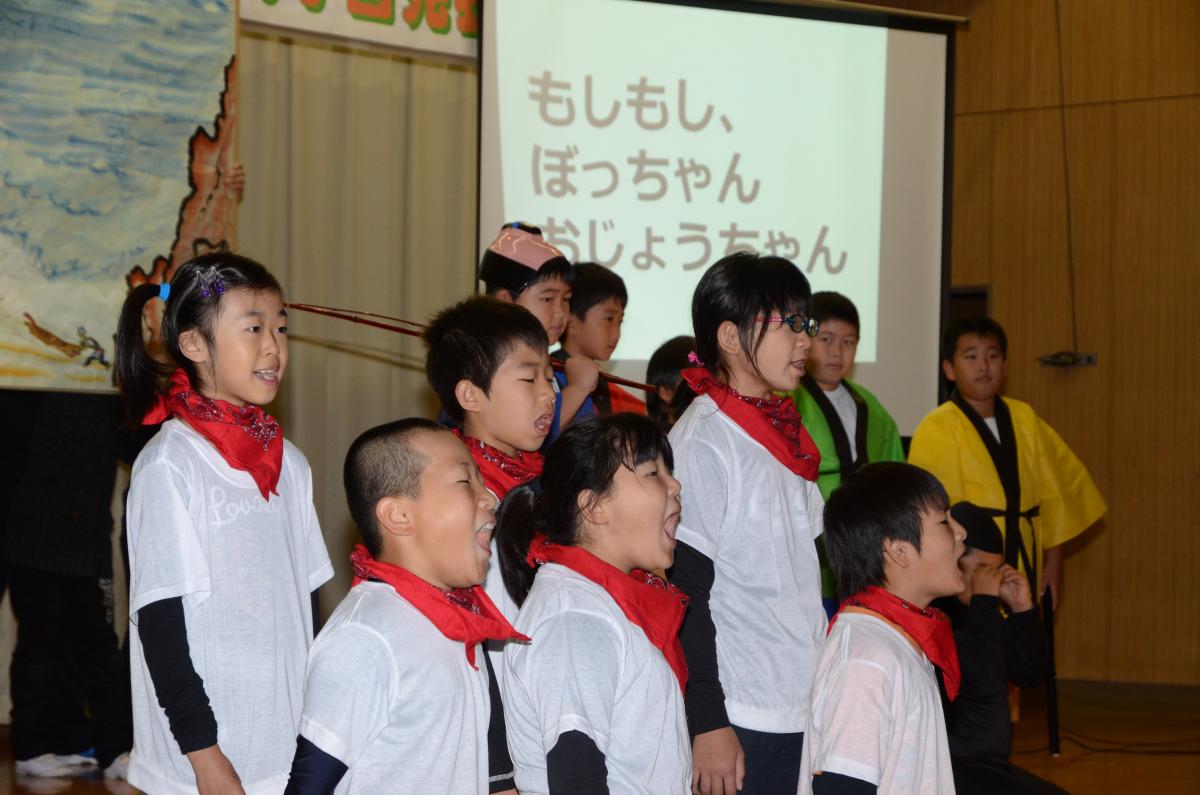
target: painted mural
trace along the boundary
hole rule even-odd
[[[234,149],[238,114],[235,52],[237,29],[237,0],[1,0],[0,5],[0,387],[111,391],[113,342],[120,307],[129,286],[167,279],[189,256],[216,248],[233,247],[237,196]]]

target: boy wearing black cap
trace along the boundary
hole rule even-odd
[[[994,793],[1061,793],[1065,791],[1010,764],[1012,734],[1008,698],[1009,683],[1031,688],[1043,683],[1048,673],[1046,636],[1032,597],[1028,578],[1004,562],[1004,540],[990,513],[967,501],[953,505],[950,516],[966,529],[965,551],[958,564],[967,587],[960,594],[934,603],[951,617],[962,678],[959,694],[954,702],[943,699],[956,792],[983,795]]]
[[[478,277],[485,284],[487,295],[525,307],[543,324],[551,347],[558,343],[566,329],[571,297],[572,266],[562,252],[545,240],[539,228],[519,222],[504,225],[481,258]],[[557,396],[555,417],[547,439],[547,444],[559,435],[562,417],[573,418],[589,395],[597,386],[600,370],[596,362],[586,357],[574,357],[566,362],[566,384]]]

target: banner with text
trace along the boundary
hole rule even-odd
[[[479,29],[479,0],[240,0],[240,18],[245,21],[317,34],[367,42],[378,45],[469,58],[476,58]]]

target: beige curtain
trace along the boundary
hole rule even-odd
[[[337,45],[245,31],[240,40],[241,117],[240,158],[247,170],[247,190],[239,214],[239,250],[263,262],[281,279],[290,300],[354,308],[424,321],[435,311],[473,292],[476,185],[476,71],[470,66],[351,49]],[[290,362],[275,409],[287,437],[305,453],[313,470],[314,499],[337,576],[321,593],[326,616],[350,586],[347,555],[357,536],[345,505],[341,476],[343,457],[354,436],[372,425],[411,415],[435,416],[437,403],[425,384],[421,341],[337,320],[293,312],[290,318]]]

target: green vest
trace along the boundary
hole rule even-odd
[[[900,432],[891,416],[876,397],[863,387],[847,379],[841,382],[850,392],[858,406],[858,440],[847,438],[838,415],[820,387],[811,377],[805,376],[792,395],[806,431],[821,451],[821,476],[817,478],[817,487],[826,501],[841,482],[842,473],[851,461],[842,462],[838,455],[838,447],[829,421],[837,423],[840,434],[850,446],[852,456],[859,440],[865,443],[865,461],[859,453],[858,467],[873,461],[904,461],[904,449],[900,445]],[[822,411],[821,404],[827,405],[826,411]]]
[[[825,500],[841,482],[844,473],[849,474],[869,461],[905,461],[899,432],[895,422],[875,396],[862,386],[845,379],[842,384],[850,391],[858,408],[858,427],[845,431],[836,411],[815,380],[806,375],[792,395],[805,427],[820,450],[821,460],[817,485]],[[834,583],[825,557],[823,539],[817,542],[821,560],[823,597],[832,597],[835,593]],[[848,457],[857,439],[858,461],[843,461],[838,452],[840,447]]]

